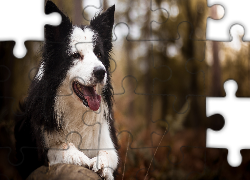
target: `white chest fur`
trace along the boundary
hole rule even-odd
[[[55,103],[55,110],[57,114],[57,119],[58,123],[63,118],[63,127],[60,132],[46,133],[45,131],[45,143],[48,148],[52,148],[63,143],[72,143],[80,150],[90,158],[96,157],[99,149],[114,149],[114,146],[110,136],[109,125],[104,116],[104,112],[107,111],[105,104],[102,99],[101,105],[99,110],[95,112],[88,110],[82,105],[84,104],[76,103],[76,99],[71,97],[75,95],[73,94],[69,95],[61,95],[57,96]]]

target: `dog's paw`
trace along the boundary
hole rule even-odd
[[[105,156],[105,151],[101,153],[100,152],[98,157],[93,157],[95,158],[90,159],[90,169],[91,169],[95,172],[99,174],[101,177],[106,179],[107,180],[114,180],[113,173],[113,169],[109,167],[109,161],[106,155]]]
[[[63,143],[60,148],[61,149],[50,149],[48,152],[48,159],[50,163],[50,165],[61,163],[72,164],[88,167],[90,166],[90,160],[84,153],[80,151],[75,147],[73,143],[69,143],[68,145],[65,143]]]

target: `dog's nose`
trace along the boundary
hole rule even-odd
[[[94,67],[93,73],[95,78],[100,82],[103,80],[106,72],[104,68],[101,66],[96,66],[98,67]]]

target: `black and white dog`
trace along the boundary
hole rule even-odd
[[[117,138],[115,133],[114,122],[112,118],[112,90],[109,68],[110,68],[110,53],[112,49],[112,30],[114,22],[114,16],[115,6],[112,6],[103,13],[99,14],[92,19],[89,26],[74,26],[66,15],[61,12],[52,1],[47,1],[45,9],[46,14],[57,12],[62,16],[62,23],[58,26],[45,25],[45,40],[42,52],[42,58],[39,70],[31,84],[27,97],[21,107],[24,115],[16,121],[15,134],[18,160],[24,160],[20,167],[23,177],[27,177],[32,171],[41,165],[48,163],[50,165],[61,163],[80,165],[88,167],[97,172],[105,179],[114,179],[114,174],[118,165]],[[30,148],[35,147],[32,152],[25,154],[24,146]]]

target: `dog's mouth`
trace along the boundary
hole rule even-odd
[[[72,85],[73,89],[75,93],[82,101],[85,106],[90,108],[91,110],[96,111],[99,109],[101,100],[101,96],[96,93],[96,86],[85,86],[81,84],[77,81],[74,81]]]

